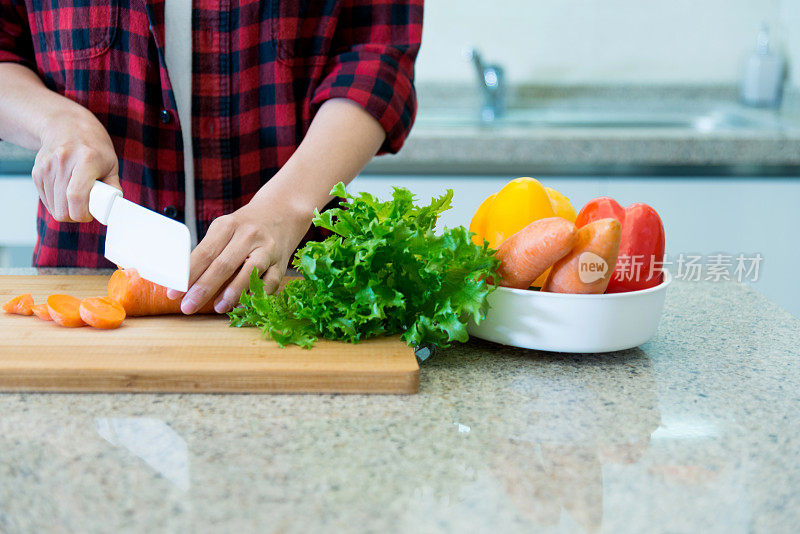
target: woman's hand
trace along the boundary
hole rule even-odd
[[[112,142],[106,130],[93,114],[81,105],[47,88],[37,74],[23,65],[0,62],[0,137],[15,144],[37,151],[32,176],[42,202],[55,219],[62,222],[86,222],[92,219],[88,209],[89,192],[95,180],[101,180],[119,189],[118,162]]]
[[[378,150],[386,136],[380,123],[356,103],[342,99],[331,99],[322,104],[301,144],[287,162],[255,195],[249,204],[234,212],[213,221],[205,237],[192,253],[190,259],[190,288],[182,299],[181,310],[189,315],[214,297],[215,310],[220,313],[228,311],[237,304],[242,292],[249,284],[249,277],[254,267],[258,268],[265,283],[265,291],[272,293],[277,289],[291,256],[310,225],[315,208],[322,209],[332,198],[329,193],[338,181],[349,183]],[[182,293],[170,289],[167,297],[178,298]]]
[[[213,297],[215,311],[219,313],[227,312],[238,303],[242,291],[248,287],[251,271],[256,267],[261,274],[268,294],[276,291],[288,265],[291,256],[310,226],[313,210],[294,207],[287,200],[267,198],[263,194],[233,213],[216,218],[211,224],[205,237],[191,253],[189,289],[183,297],[181,307],[182,313],[193,314]],[[170,289],[167,294],[169,298],[178,298],[182,293]]]
[[[118,175],[118,160],[111,139],[103,126],[90,111],[75,107],[46,121],[41,136],[41,147],[36,155],[32,176],[42,202],[53,217],[59,222],[88,222],[92,220],[88,207],[90,190],[97,179],[121,190]]]

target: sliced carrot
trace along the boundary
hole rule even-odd
[[[55,323],[67,327],[80,327],[86,324],[81,318],[79,313],[80,301],[78,298],[69,295],[59,294],[49,295],[46,302],[49,314]]]
[[[34,302],[31,294],[27,293],[13,298],[4,304],[3,304],[2,308],[5,313],[29,316],[33,314],[32,308],[34,304]]]
[[[553,267],[542,290],[559,293],[598,294],[605,292],[616,265],[620,245],[621,225],[617,220],[610,218],[595,221],[578,229],[576,242],[570,253],[559,260]]]
[[[120,304],[128,316],[141,316],[175,314],[181,313],[180,307],[181,299],[171,300],[166,295],[166,288],[142,278],[135,269],[121,269],[114,272],[109,280],[107,294],[109,299]],[[211,298],[198,313],[214,313],[213,305],[215,300]]]
[[[91,297],[81,300],[79,308],[79,313],[82,320],[87,324],[93,327],[101,329],[114,329],[120,327],[126,316],[126,312],[122,306],[106,297]]]
[[[46,302],[45,304],[41,304],[32,306],[32,310],[33,314],[37,316],[40,319],[47,321],[53,321],[53,320],[49,313]]]
[[[507,287],[523,289],[527,288],[549,268],[562,257],[569,253],[576,241],[576,229],[573,223],[561,217],[549,217],[534,221],[508,238],[500,245],[496,256],[501,262],[497,272],[501,277],[500,285]]]

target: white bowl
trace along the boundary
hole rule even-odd
[[[672,279],[670,272],[664,272],[662,284],[654,287],[638,291],[597,295],[564,294],[498,287],[488,298],[491,308],[479,326],[471,322],[468,326],[469,333],[476,337],[502,344],[547,351],[578,353],[592,353],[618,351],[638,346],[650,340],[656,332],[662,313],[666,290]]]

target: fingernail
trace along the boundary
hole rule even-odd
[[[190,298],[184,298],[181,304],[181,311],[185,314],[191,314],[195,312],[197,308],[196,303]]]
[[[228,311],[229,307],[227,302],[223,299],[216,303],[215,307],[214,308],[217,313],[223,313]]]
[[[180,296],[180,292],[176,290],[172,289],[168,289],[166,294],[167,296],[170,300],[174,300]]]

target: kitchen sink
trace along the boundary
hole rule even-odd
[[[770,112],[740,108],[732,105],[701,109],[646,109],[639,104],[633,109],[624,107],[595,109],[576,107],[537,107],[509,109],[504,115],[492,121],[482,121],[479,110],[460,108],[421,108],[417,118],[417,127],[434,127],[454,128],[471,126],[485,128],[512,127],[543,128],[647,128],[651,129],[672,128],[695,130],[701,132],[755,128],[772,129],[780,126],[779,118]]]

